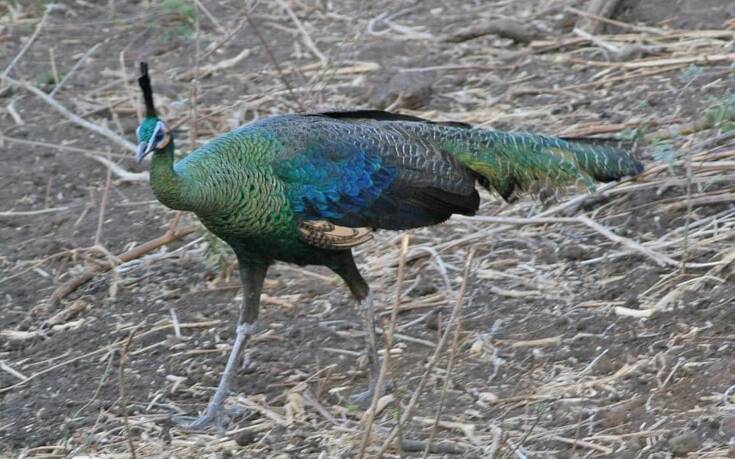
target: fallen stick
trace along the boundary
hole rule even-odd
[[[439,40],[450,43],[458,43],[470,40],[486,35],[496,35],[503,38],[507,38],[519,43],[529,43],[539,38],[539,32],[526,24],[514,20],[506,19],[493,20],[483,24],[476,24],[447,35]]]
[[[93,154],[87,154],[86,156],[99,162],[106,166],[114,175],[124,182],[149,181],[149,175],[148,171],[140,172],[139,173],[127,171],[117,164],[110,160],[101,156]]]
[[[468,217],[458,216],[455,218],[466,219],[476,221],[514,225],[530,225],[543,224],[566,223],[579,223],[587,226],[612,241],[620,244],[651,259],[658,265],[663,267],[667,265],[678,266],[680,263],[665,255],[653,251],[630,239],[616,234],[605,227],[585,216],[581,215],[576,217],[538,217],[526,218],[504,217]]]
[[[735,201],[735,193],[720,193],[716,194],[696,197],[691,198],[686,201],[678,201],[664,206],[664,209],[669,210],[687,209],[689,206],[694,207],[714,205],[729,203]]]
[[[583,60],[571,58],[563,60],[565,63],[574,64],[581,64],[590,66],[619,68],[626,69],[637,69],[668,66],[679,65],[690,65],[694,64],[699,65],[726,64],[725,63],[735,62],[735,53],[718,53],[716,54],[700,54],[691,56],[664,58],[644,59],[627,62],[610,62],[591,60]]]
[[[6,211],[0,212],[0,217],[8,217],[31,216],[39,215],[57,212],[65,211],[70,208],[66,206],[61,206],[63,207],[49,208],[36,210],[24,211]]]
[[[657,128],[664,125],[669,125],[680,121],[680,118],[666,118],[661,120],[651,119],[633,122],[619,123],[592,123],[569,128],[564,130],[557,135],[560,137],[567,137],[571,138],[580,137],[588,137],[594,135],[617,133],[626,129],[633,129],[645,127],[648,128]]]
[[[598,451],[606,455],[611,455],[614,451],[613,449],[600,445],[595,444],[591,442],[578,439],[567,438],[556,435],[551,437],[551,439],[559,442],[574,446],[574,447],[579,446],[584,448]]]
[[[0,360],[0,370],[2,370],[19,379],[23,382],[27,381],[29,378],[11,367],[4,362],[6,361]]]
[[[659,266],[672,265],[677,266],[679,263],[669,257],[655,252],[644,247],[631,239],[617,235],[608,229],[587,217],[583,215],[579,215],[576,219],[604,236],[610,240],[625,246],[634,251],[642,254],[656,262]]]
[[[170,229],[160,237],[149,241],[128,251],[120,254],[117,258],[121,264],[138,258],[160,247],[180,239],[194,231],[194,227],[188,226],[176,232],[174,224]],[[84,272],[61,285],[55,289],[48,301],[49,306],[57,305],[59,301],[98,274],[113,269],[113,265],[109,263],[105,263],[92,266]]]
[[[243,50],[237,55],[231,58],[220,61],[214,64],[210,64],[203,66],[198,69],[195,68],[184,73],[178,76],[176,80],[183,81],[190,81],[194,79],[201,79],[213,74],[233,67],[250,56],[251,51],[247,48],[243,48]]]
[[[212,14],[201,2],[200,0],[194,0],[194,2],[202,11],[213,24],[219,29],[220,33],[225,33],[226,31],[224,27],[221,24]]]

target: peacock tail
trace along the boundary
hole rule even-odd
[[[543,186],[559,187],[574,182],[579,182],[592,191],[595,181],[606,182],[617,180],[625,176],[635,176],[643,170],[642,164],[634,159],[624,150],[579,139],[569,140],[528,133],[510,133],[477,129],[442,134],[441,145],[468,167],[487,181],[487,185],[496,191],[507,201],[515,192]]]

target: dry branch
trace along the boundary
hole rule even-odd
[[[725,64],[735,62],[735,53],[713,53],[711,54],[705,54],[691,55],[679,57],[643,59],[627,62],[611,62],[592,60],[582,60],[571,58],[563,58],[558,61],[600,67],[631,69],[638,69],[682,65],[706,65]]]
[[[11,375],[19,379],[23,382],[27,381],[29,378],[11,367],[4,362],[6,361],[0,360],[0,370],[2,370]]]
[[[498,20],[492,20],[482,24],[474,24],[468,27],[449,34],[439,40],[450,43],[458,43],[470,40],[487,35],[496,35],[503,38],[507,38],[519,43],[529,43],[540,38],[539,32],[528,25],[511,19],[502,19]]]
[[[147,171],[138,173],[127,171],[117,164],[110,160],[101,156],[93,154],[87,154],[86,156],[99,162],[106,166],[112,173],[122,181],[125,182],[149,181],[149,174]]]
[[[568,5],[565,10],[578,15],[583,18],[587,18],[602,23],[616,26],[623,29],[635,31],[641,33],[647,33],[661,35],[667,32],[665,29],[660,29],[652,27],[643,26],[639,26],[622,22],[598,15],[592,14],[575,8]],[[635,35],[639,37],[641,35]],[[579,27],[578,23],[577,27]]]
[[[36,210],[26,211],[6,211],[0,212],[0,217],[9,217],[30,216],[41,215],[45,214],[65,211],[71,208],[64,206],[63,207],[49,208]]]
[[[574,447],[579,446],[584,448],[598,451],[606,455],[611,455],[614,451],[612,448],[606,447],[592,443],[592,442],[576,439],[567,438],[559,436],[552,436],[551,439],[557,441],[574,446]]]
[[[137,459],[137,456],[135,446],[132,437],[131,425],[129,419],[127,405],[127,400],[125,388],[125,380],[124,373],[127,362],[130,349],[133,339],[138,329],[142,323],[139,323],[130,333],[122,351],[118,371],[118,381],[119,399],[121,411],[122,411],[127,434],[127,441],[129,446],[130,454],[132,459]]]
[[[127,262],[138,258],[160,247],[180,239],[193,232],[195,228],[190,226],[177,231],[174,226],[161,236],[155,239],[151,240],[117,256],[120,263]],[[106,263],[95,265],[56,288],[49,299],[48,304],[52,306],[57,304],[60,300],[91,279],[97,274],[108,271],[114,267],[111,263]]]
[[[180,81],[190,81],[194,79],[200,79],[224,70],[234,67],[242,61],[248,58],[251,52],[249,48],[244,48],[239,54],[231,58],[222,60],[216,63],[203,66],[198,69],[194,68],[181,74],[176,78]]]

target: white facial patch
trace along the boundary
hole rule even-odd
[[[166,126],[160,119],[157,123],[152,136],[148,141],[147,150],[152,150],[156,145],[160,141],[165,137]],[[160,139],[159,137],[160,134]]]

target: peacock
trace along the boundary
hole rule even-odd
[[[440,122],[377,110],[360,110],[271,116],[250,123],[212,139],[181,160],[174,161],[174,135],[156,113],[147,63],[141,63],[140,85],[145,103],[145,116],[136,132],[138,141],[137,162],[151,155],[150,183],[157,199],[169,208],[194,212],[205,227],[232,247],[238,261],[240,279],[244,291],[236,329],[236,337],[216,391],[203,414],[185,427],[199,430],[219,420],[231,379],[246,344],[256,330],[261,292],[268,268],[276,261],[328,267],[344,280],[359,306],[366,322],[369,369],[368,390],[354,397],[361,401],[374,394],[379,367],[371,290],[354,262],[351,249],[370,240],[375,230],[401,230],[439,224],[454,214],[474,215],[480,203],[476,184],[496,192],[508,201],[519,192],[541,185],[557,186],[578,181],[591,188],[594,181],[608,182],[639,174],[644,166],[625,151],[602,144],[526,133],[510,133],[477,128],[458,122]]]

